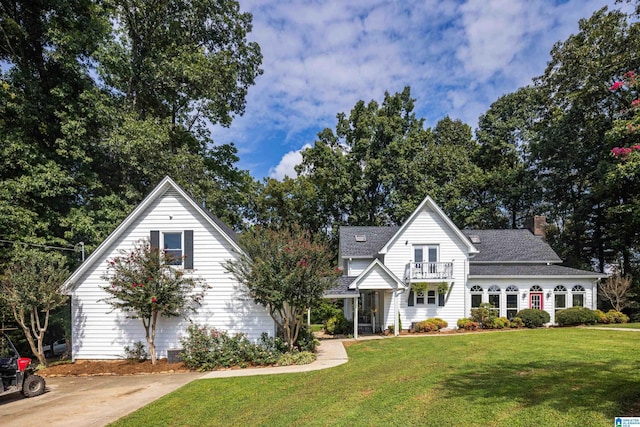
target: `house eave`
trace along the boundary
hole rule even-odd
[[[594,280],[609,277],[606,275],[599,275],[593,274],[595,275],[469,275],[467,279],[535,279],[594,279]]]

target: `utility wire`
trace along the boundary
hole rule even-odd
[[[25,242],[15,241],[0,239],[0,243],[21,244],[33,246],[40,247],[48,249],[56,249],[61,250],[72,251],[76,252],[77,251],[76,246],[77,248],[77,245],[73,247],[73,249],[69,248],[53,246],[40,244],[30,243]]]

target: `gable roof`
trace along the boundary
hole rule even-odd
[[[397,277],[391,270],[376,258],[357,276],[349,286],[349,289],[359,289],[359,285],[362,279],[366,277],[370,272],[377,268],[390,278],[397,284],[397,288],[406,288],[404,282]]]
[[[374,258],[380,250],[398,230],[400,226],[342,226],[339,230],[340,253],[342,259],[355,258]],[[358,241],[355,236],[364,236],[364,241]]]
[[[63,286],[67,291],[71,291],[75,285],[74,281],[87,271],[95,262],[100,261],[104,253],[121,235],[155,200],[163,195],[167,190],[172,189],[176,191],[216,230],[227,240],[236,251],[243,252],[237,242],[237,238],[235,232],[218,218],[203,207],[190,195],[174,181],[170,177],[166,176],[151,192],[116,228],[76,270],[71,275],[65,282]]]
[[[419,214],[425,207],[429,207],[449,228],[461,241],[468,249],[469,254],[476,254],[478,251],[467,237],[455,225],[451,220],[431,198],[430,196],[427,196],[407,219],[402,225],[379,251],[380,254],[386,254],[387,251],[391,242],[405,230],[408,226]]]
[[[562,263],[561,259],[545,241],[539,237],[534,235],[528,229],[515,229],[497,230],[463,230],[463,233],[471,239],[471,235],[477,237],[479,241],[475,245],[479,251],[470,261],[472,263],[503,263],[507,262],[522,263]]]

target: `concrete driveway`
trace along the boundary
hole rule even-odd
[[[0,397],[0,426],[5,427],[44,426],[87,427],[101,427],[130,413],[177,389],[193,380],[203,378],[220,378],[255,375],[268,375],[311,371],[325,369],[344,364],[349,360],[341,339],[322,342],[318,349],[317,361],[306,365],[226,370],[203,373],[196,372],[121,376],[65,377],[46,378],[47,391],[43,395],[28,399],[17,393]]]
[[[3,427],[46,426],[65,426],[74,427],[103,426],[128,414],[195,379],[201,378],[203,373],[189,373],[156,374],[125,376],[63,377],[46,378],[47,390],[43,395],[26,399],[19,393],[0,397],[0,423]]]

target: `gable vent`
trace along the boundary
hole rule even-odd
[[[365,242],[367,241],[366,236],[367,235],[355,235],[355,241],[358,242]]]
[[[470,241],[474,244],[478,244],[481,243],[480,237],[477,235],[470,235],[469,237]]]

